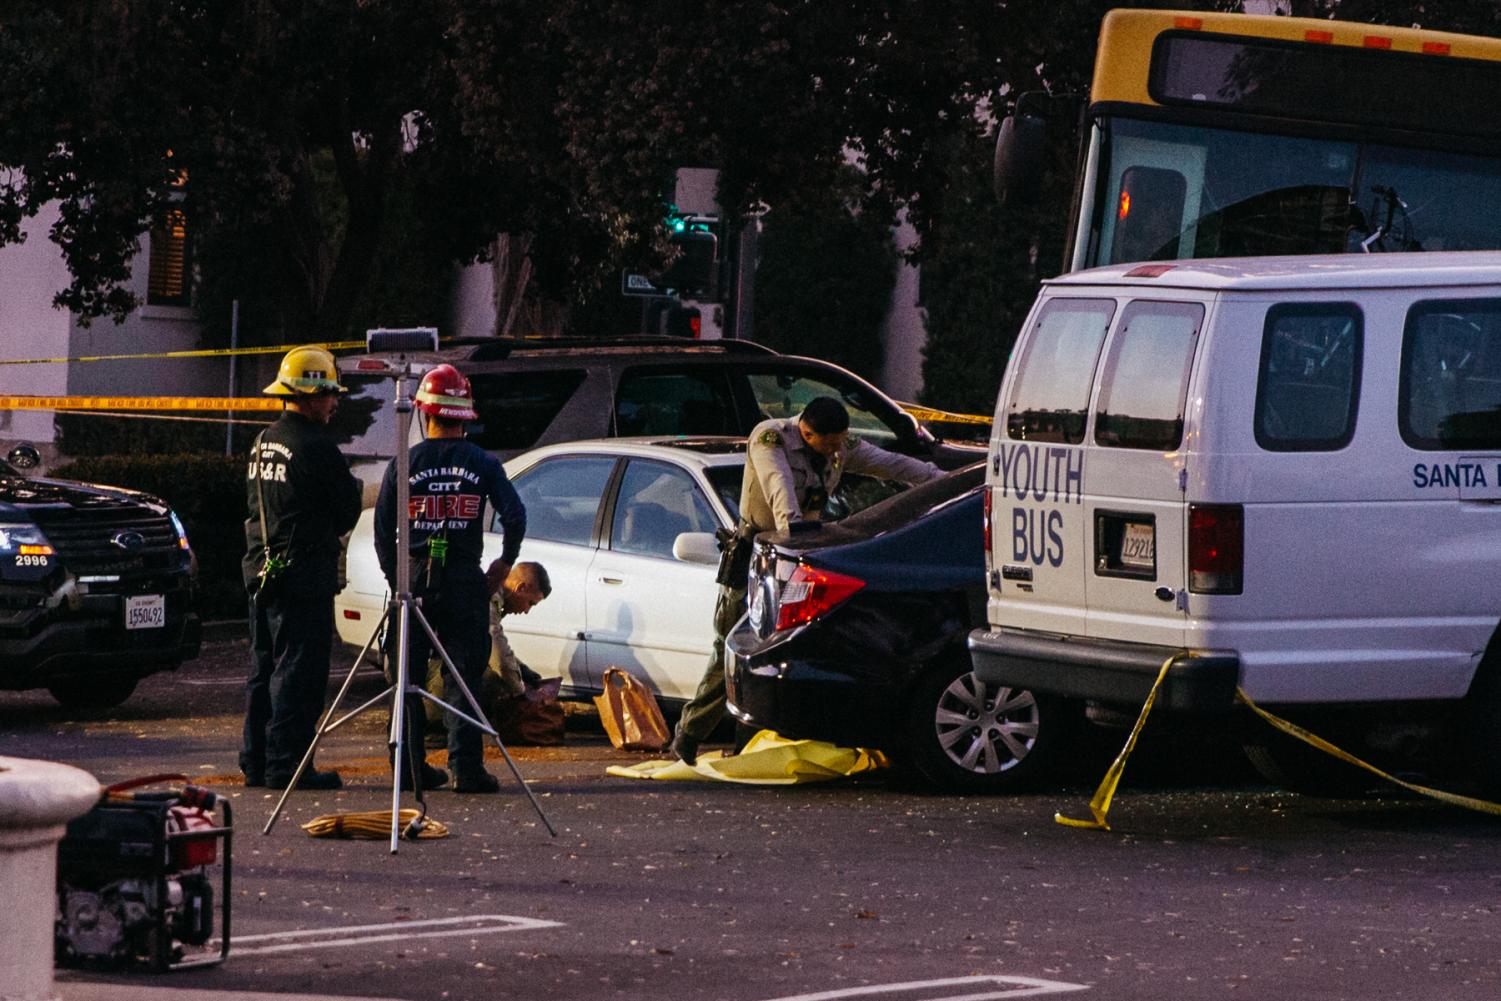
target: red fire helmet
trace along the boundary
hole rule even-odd
[[[450,364],[442,364],[429,371],[422,379],[415,397],[416,408],[422,413],[448,420],[471,421],[479,419],[472,404],[472,391],[469,379]]]

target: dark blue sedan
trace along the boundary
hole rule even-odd
[[[727,639],[729,708],[740,722],[787,736],[883,750],[914,765],[931,782],[954,791],[1005,791],[1031,784],[1050,770],[1083,717],[1080,705],[1012,687],[984,684],[973,675],[966,640],[971,627],[986,622],[982,514],[983,466],[974,465],[891,498],[837,523],[810,523],[798,532],[764,534],[758,537],[748,593],[749,610]]]

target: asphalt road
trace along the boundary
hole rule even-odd
[[[894,774],[780,789],[606,778],[604,767],[645,757],[613,750],[586,720],[576,719],[566,748],[512,751],[559,834],[551,839],[498,760],[490,764],[508,783],[499,797],[430,796],[431,811],[453,834],[388,853],[385,842],[311,840],[297,825],[321,813],[389,807],[382,713],[369,714],[329,737],[319,763],[340,768],[348,787],[337,793],[295,793],[285,817],[268,837],[259,833],[275,799],[240,787],[236,765],[244,643],[210,643],[200,661],[148,680],[122,708],[89,719],[60,709],[43,693],[0,693],[0,754],[66,761],[109,781],[165,770],[181,771],[232,796],[235,812],[233,955],[223,967],[164,975],[60,972],[62,997],[126,997],[124,984],[204,991],[245,991],[415,999],[663,999],[753,1001],[859,996],[904,1001],[1073,994],[1098,999],[1486,999],[1501,995],[1501,821],[1413,799],[1317,800],[1277,791],[1251,780],[1235,754],[1211,737],[1155,741],[1150,727],[1112,813],[1113,833],[1072,830],[1054,823],[1055,810],[1084,816],[1088,785],[1001,799],[931,795]],[[381,689],[376,676],[358,677],[353,698],[361,702]]]

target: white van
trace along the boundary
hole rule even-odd
[[[1209,260],[1115,266],[1077,273],[1046,283],[1022,331],[1001,386],[990,444],[986,517],[989,626],[969,638],[979,678],[1109,709],[1139,708],[1165,659],[1173,658],[1158,710],[1216,713],[1231,708],[1237,684],[1255,701],[1339,737],[1410,722],[1463,737],[1485,787],[1501,786],[1501,253],[1425,253]],[[1257,763],[1283,776],[1309,762],[1270,743]]]

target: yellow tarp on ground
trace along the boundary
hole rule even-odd
[[[630,766],[610,766],[606,773],[617,777],[676,781],[709,780],[761,785],[787,785],[831,780],[886,767],[889,761],[878,751],[839,747],[825,742],[806,740],[788,740],[769,730],[761,730],[753,737],[739,754],[727,755],[722,752],[706,752],[698,755],[696,764],[691,766],[679,760],[653,760]]]

